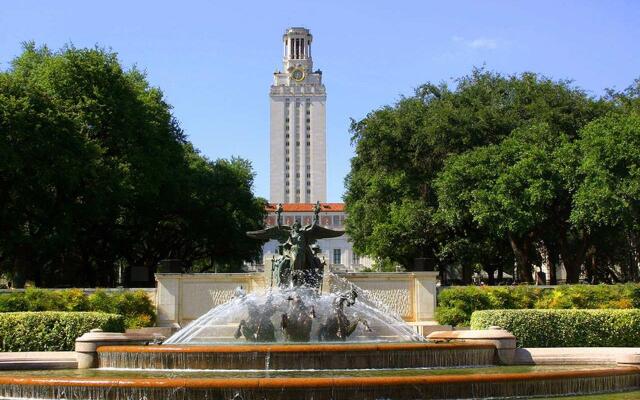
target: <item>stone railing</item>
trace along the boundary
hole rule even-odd
[[[162,326],[173,326],[177,324],[182,326],[204,314],[212,308],[225,302],[232,298],[237,288],[241,286],[246,293],[265,291],[268,284],[265,273],[250,273],[186,274],[156,273],[157,286],[156,295],[157,325]],[[408,322],[417,322],[433,320],[436,302],[436,272],[408,272],[406,273],[352,273],[338,274],[338,278],[343,278],[367,291],[367,295],[401,316]]]

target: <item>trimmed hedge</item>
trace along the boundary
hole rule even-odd
[[[467,286],[446,288],[439,293],[436,317],[440,324],[468,326],[473,312],[478,310],[499,309],[621,309],[640,308],[640,284],[623,284],[621,285],[562,285],[551,288],[542,289],[535,286],[514,286],[510,287],[498,286]]]
[[[76,338],[92,329],[99,328],[108,332],[123,332],[125,327],[123,317],[119,315],[96,312],[67,312],[46,311],[42,312],[20,312],[0,313],[0,351],[6,352],[11,351],[17,352],[22,351],[73,351]]]
[[[597,310],[524,310],[487,310],[474,312],[471,319],[471,329],[486,329],[492,326],[498,326],[511,332],[517,337],[518,347],[640,347],[640,309],[620,310],[605,309]]]
[[[79,289],[51,290],[32,288],[28,288],[23,292],[4,293],[0,294],[0,312],[41,311],[93,311],[123,315],[126,328],[135,328],[153,326],[155,319],[155,310],[151,301],[145,292],[140,290],[134,291],[109,292],[102,290],[97,290],[93,293],[88,295]]]

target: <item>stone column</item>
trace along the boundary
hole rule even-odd
[[[180,318],[181,281],[182,274],[177,273],[173,274],[168,273],[156,274],[156,302],[157,326],[173,326]]]
[[[413,272],[414,280],[414,288],[415,320],[418,321],[432,320],[435,318],[435,314],[437,295],[436,280],[438,276],[438,272],[432,271],[423,271],[419,272]]]

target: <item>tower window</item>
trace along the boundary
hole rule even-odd
[[[289,162],[290,160],[288,156],[286,159],[286,162]]]
[[[309,138],[310,140],[310,134],[309,133],[306,135],[308,140]]]
[[[306,115],[310,115],[310,110],[306,110]]]
[[[310,186],[310,181],[307,181],[306,184],[308,186]]]
[[[309,173],[307,173],[307,178],[310,178],[311,176],[311,174]],[[287,174],[287,176],[288,176],[288,175]]]
[[[287,133],[285,136],[285,138],[289,139],[287,138],[289,138],[289,134]]]
[[[307,124],[306,129],[309,131],[310,130],[310,126],[308,125]]]
[[[289,146],[289,141],[287,141],[286,144],[286,146]]]
[[[285,122],[289,122],[291,120],[287,117],[285,120]]]
[[[309,189],[307,189],[307,194],[310,194],[311,192],[311,190]]]
[[[308,117],[306,120],[307,123],[310,123],[310,119]]]
[[[298,140],[296,143],[296,146],[300,146],[300,142]]]
[[[286,132],[287,131],[289,130],[289,126],[287,124],[285,127]]]

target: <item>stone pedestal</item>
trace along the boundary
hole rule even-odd
[[[496,352],[499,363],[509,365],[514,363],[516,350],[516,339],[514,335],[509,332],[498,327],[493,327],[486,330],[441,331],[437,331],[428,335],[426,339],[437,341],[448,341],[457,340],[475,343],[492,343],[496,348]]]
[[[79,369],[94,368],[98,368],[98,358],[97,349],[99,346],[128,345],[132,345],[136,344],[141,345],[147,344],[165,338],[154,335],[104,332],[98,328],[87,333],[76,339],[75,346],[75,351]]]

